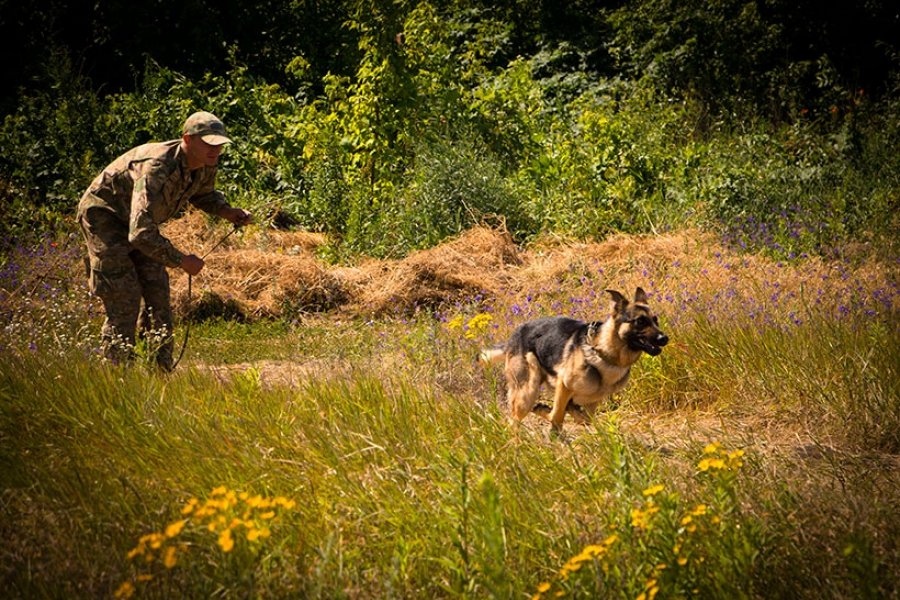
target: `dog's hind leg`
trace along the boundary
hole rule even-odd
[[[533,409],[537,401],[542,381],[542,373],[535,357],[531,352],[524,356],[513,356],[507,358],[506,372],[508,388],[508,400],[511,417],[516,421],[522,421]]]

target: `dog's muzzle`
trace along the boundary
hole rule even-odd
[[[641,337],[635,340],[637,347],[635,349],[643,351],[652,356],[656,356],[660,354],[663,346],[667,344],[669,340],[665,334],[659,333],[653,338],[649,339]]]

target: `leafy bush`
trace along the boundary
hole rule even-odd
[[[7,237],[73,226],[67,221],[87,183],[109,161],[135,144],[178,137],[183,119],[195,109],[211,110],[224,120],[235,142],[222,157],[219,185],[232,202],[252,210],[262,222],[326,232],[333,256],[361,253],[397,255],[435,243],[481,220],[503,221],[520,241],[546,234],[591,238],[616,232],[659,232],[692,224],[720,228],[738,244],[787,256],[827,252],[859,239],[891,246],[900,166],[895,150],[900,140],[895,94],[875,103],[863,92],[851,92],[822,62],[817,99],[834,104],[802,107],[803,93],[794,99],[793,122],[757,117],[764,111],[718,112],[699,94],[717,91],[737,111],[743,87],[732,79],[755,69],[746,59],[766,55],[780,39],[768,25],[773,17],[733,3],[693,12],[661,2],[648,2],[634,15],[613,11],[608,22],[616,29],[615,45],[636,65],[633,80],[604,77],[584,70],[585,56],[564,44],[499,64],[512,38],[508,25],[489,10],[441,10],[430,4],[380,6],[375,12],[355,14],[348,27],[357,40],[359,61],[353,76],[334,74],[310,82],[311,66],[299,55],[283,68],[300,86],[296,94],[261,79],[232,56],[228,73],[191,80],[149,60],[134,91],[102,95],[60,54],[49,57],[45,87],[23,91],[18,110],[0,125],[0,193],[4,198],[1,230]],[[739,18],[708,47],[683,38],[704,22],[724,27],[736,14]],[[641,23],[639,16],[656,9],[679,18],[666,38],[655,22]],[[749,55],[707,60],[708,54],[754,38]],[[320,96],[306,98],[307,91],[322,88]],[[654,64],[654,47],[665,50]]]

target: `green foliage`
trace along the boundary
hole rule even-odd
[[[665,93],[697,97],[714,112],[720,110],[723,104],[761,98],[766,94],[764,70],[771,63],[769,55],[776,50],[778,28],[763,18],[756,3],[733,0],[711,3],[699,0],[690,2],[674,2],[670,0],[650,0],[628,3],[609,14],[614,33],[610,51],[633,77],[649,79],[652,86]]]
[[[897,21],[886,3],[851,2],[846,11],[823,10],[819,2],[775,0],[760,3],[741,0],[707,1],[642,0],[626,3],[608,13],[608,24],[612,32],[608,49],[627,78],[646,81],[655,89],[671,97],[693,99],[702,105],[704,121],[730,115],[740,118],[764,115],[773,119],[794,119],[806,112],[823,114],[852,97],[861,86],[884,90],[891,72],[896,72]],[[857,39],[852,48],[833,41]],[[889,65],[880,78],[870,79],[871,74]]]
[[[93,169],[97,154],[103,153],[103,143],[96,124],[103,113],[102,103],[90,90],[88,81],[74,70],[68,56],[62,52],[50,52],[44,67],[44,87],[22,98],[15,112],[5,117],[0,128],[0,235],[5,238],[30,237],[36,232],[74,228],[72,223],[65,223],[70,207],[76,203],[86,185],[94,176]]]
[[[473,137],[460,136],[453,140],[439,140],[424,147],[416,153],[416,164],[406,188],[401,195],[405,201],[396,215],[396,228],[385,222],[382,231],[396,234],[399,238],[396,244],[399,253],[407,249],[429,247],[472,226],[484,223],[507,226],[512,232],[520,233],[533,231],[522,209],[522,203],[502,173],[501,166],[485,146],[475,146],[472,141]]]
[[[228,72],[191,79],[148,59],[135,90],[100,95],[60,52],[47,60],[47,87],[23,91],[19,108],[0,125],[0,194],[4,196],[2,230],[8,237],[64,227],[88,181],[109,161],[135,144],[178,137],[183,119],[195,109],[211,110],[223,118],[235,142],[222,157],[219,185],[233,203],[252,209],[260,222],[325,232],[329,239],[328,255],[338,258],[358,254],[395,257],[432,244],[475,224],[503,222],[519,241],[550,234],[592,239],[618,231],[652,233],[688,226],[717,227],[739,244],[785,256],[828,252],[860,237],[890,248],[900,167],[895,150],[900,138],[895,96],[886,93],[877,100],[847,85],[827,58],[783,64],[771,59],[784,42],[782,27],[798,27],[779,2],[767,8],[733,2],[681,5],[655,0],[609,12],[608,24],[615,33],[611,47],[630,69],[606,78],[588,70],[585,50],[563,43],[505,61],[517,33],[508,8],[402,2],[348,7],[345,33],[356,41],[354,70],[318,76],[306,55],[296,54],[282,66],[289,87],[271,84],[240,60],[240,51],[231,49]],[[782,92],[779,108],[767,113],[752,98],[770,93],[775,85]],[[816,81],[816,93],[785,83],[792,74]],[[538,6],[528,4],[526,14],[542,14]]]

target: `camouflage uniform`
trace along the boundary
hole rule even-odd
[[[212,215],[229,206],[220,192],[215,190],[216,166],[189,170],[180,139],[165,142],[145,144],[131,150],[114,161],[97,176],[80,200],[76,215],[85,236],[90,266],[90,291],[102,300],[106,314],[102,332],[104,354],[112,360],[121,361],[130,358],[138,325],[142,333],[152,331],[161,335],[163,342],[156,355],[157,364],[167,370],[173,367],[173,323],[167,267],[180,267],[184,254],[160,233],[158,226],[170,219],[181,215],[188,202]],[[192,116],[185,125],[185,134],[189,131]]]

